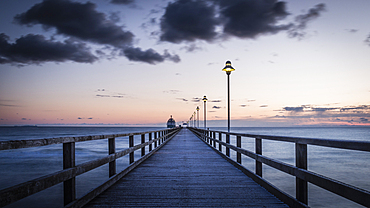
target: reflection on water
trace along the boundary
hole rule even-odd
[[[58,171],[62,169],[62,144],[13,150],[0,151],[0,189],[8,187]],[[319,174],[359,187],[366,190],[370,190],[370,180],[368,176],[370,169],[370,153],[314,146],[308,145],[308,169]],[[69,136],[96,135],[151,131],[164,128],[130,127],[0,127],[0,140],[34,139]],[[349,140],[370,141],[370,128],[348,128],[262,128],[231,128],[232,132],[268,135],[291,136],[332,139]],[[63,207],[63,184],[58,185],[10,205],[7,207]],[[314,207],[362,207],[313,185],[309,184],[309,206]],[[106,156],[108,151],[107,139],[96,141],[91,141],[76,143],[76,165],[81,163]],[[108,164],[76,177],[77,191],[77,197],[81,196],[90,190],[108,179]],[[294,165],[294,144],[286,142],[268,141],[263,139],[263,155]],[[263,177],[279,188],[295,197],[295,178],[289,175],[264,165],[263,166]],[[116,138],[116,151],[122,150],[128,147],[128,137]],[[242,148],[254,151],[254,138],[242,138]],[[242,156],[242,164],[254,172],[255,161],[245,156]],[[117,160],[117,172],[123,170],[128,164],[128,155]],[[211,128],[211,130],[227,131],[227,128]],[[140,136],[135,136],[135,144],[140,143]],[[134,153],[136,158],[140,158],[140,149]],[[236,137],[230,137],[231,143],[236,144]],[[236,159],[236,154],[230,150],[232,158]]]

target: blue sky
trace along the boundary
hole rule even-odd
[[[221,71],[228,59],[236,70],[231,75],[231,126],[289,126],[322,125],[370,125],[370,58],[370,28],[368,23],[370,2],[365,0],[344,1],[301,1],[213,0],[191,1],[145,0],[98,1],[46,0],[2,0],[0,4],[0,125],[45,124],[82,124],[163,125],[171,114],[177,122],[187,121],[198,106],[203,121],[203,104],[200,98],[207,95],[207,125],[226,126],[227,113],[226,92],[226,74]]]

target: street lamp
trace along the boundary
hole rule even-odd
[[[197,111],[197,128],[199,128],[199,111],[200,109],[198,105],[196,109]]]
[[[194,118],[194,125],[193,125],[195,129],[196,127],[196,113],[195,110],[193,114]]]
[[[226,61],[226,65],[225,66],[222,70],[223,71],[225,71],[227,75],[227,82],[228,104],[228,132],[230,132],[230,77],[229,79],[231,72],[235,70],[231,65],[231,62],[230,61]]]
[[[204,101],[204,128],[206,131],[206,101],[208,100],[204,94],[204,96],[202,100]]]

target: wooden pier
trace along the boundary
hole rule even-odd
[[[153,131],[132,133],[103,135],[52,138],[25,140],[0,141],[0,151],[54,145],[63,145],[63,169],[53,173],[7,188],[0,190],[0,207],[4,207],[63,182],[64,207],[68,208],[91,207],[295,207],[309,207],[308,196],[308,183],[312,184],[365,207],[370,207],[370,191],[362,189],[313,172],[307,168],[307,146],[316,146],[365,152],[370,153],[370,142],[312,138],[257,135],[190,128],[176,128]],[[107,156],[78,164],[75,161],[75,143],[106,139],[108,146]],[[279,142],[287,142],[295,144],[295,165],[288,164],[262,154],[262,140],[271,140]],[[81,196],[76,197],[76,177],[92,170],[109,163],[107,171],[108,180]],[[282,191],[264,179],[262,165],[266,165],[296,178],[296,197],[292,196]],[[244,168],[241,158],[243,155],[255,160],[255,171]],[[117,167],[116,160],[127,155],[129,165],[120,172],[116,171]],[[244,149],[241,145],[243,139],[254,140],[255,151]],[[128,142],[127,147],[116,151],[116,144],[124,141]],[[230,152],[237,156],[235,160],[230,156]],[[140,157],[136,153],[141,152]]]
[[[84,207],[272,207],[276,208],[283,207],[288,207],[242,172],[228,162],[206,145],[192,133],[187,129],[183,129],[161,149],[115,184]]]

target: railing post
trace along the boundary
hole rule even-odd
[[[207,134],[208,142],[211,146],[212,144],[212,140],[208,137],[211,137],[210,132],[211,131],[207,130]]]
[[[213,134],[213,139],[215,139],[216,139],[216,132],[212,132]],[[213,142],[213,147],[216,148],[216,144],[215,140]]]
[[[108,141],[108,151],[109,155],[115,153],[115,138],[109,138]],[[111,162],[109,162],[109,177],[111,177],[116,174],[116,160],[115,160]]]
[[[259,155],[262,155],[262,139],[258,138],[255,138],[255,153]],[[255,163],[256,167],[255,168],[256,174],[261,177],[262,177],[262,163],[256,160]]]
[[[241,136],[237,136],[237,147],[241,148]],[[237,161],[240,165],[242,163],[241,160],[241,153],[237,152]]]
[[[153,140],[152,139],[152,132],[150,132],[149,135],[149,141]],[[149,152],[152,151],[152,144],[150,144],[149,147]]]
[[[295,145],[296,161],[296,167],[299,168],[306,170],[307,170],[307,144],[300,144],[296,143]],[[296,179],[296,196],[297,200],[305,204],[308,204],[308,186],[307,181],[300,179],[297,176]]]
[[[63,143],[63,169],[66,169],[71,168],[75,166],[75,145],[74,141],[69,143]],[[65,206],[70,203],[76,199],[76,190],[75,177],[63,182],[64,190],[64,206]]]
[[[230,144],[230,135],[228,134],[226,134],[226,143],[229,144]],[[226,149],[226,156],[230,157],[230,150],[227,146]]]
[[[145,143],[145,134],[142,134],[141,137],[141,144]],[[145,156],[145,147],[142,147],[141,150],[141,155],[142,157]]]
[[[219,141],[222,141],[222,134],[223,133],[219,132]],[[219,151],[222,152],[222,146],[220,142],[219,145]]]
[[[134,136],[132,135],[130,136],[129,137],[129,148],[133,147],[134,145]],[[129,162],[130,164],[134,162],[134,152],[131,152],[129,155]]]
[[[160,133],[158,132],[154,132],[154,139],[155,139],[159,138],[157,137],[157,133]],[[155,141],[154,144],[154,148],[157,148],[157,141]]]

